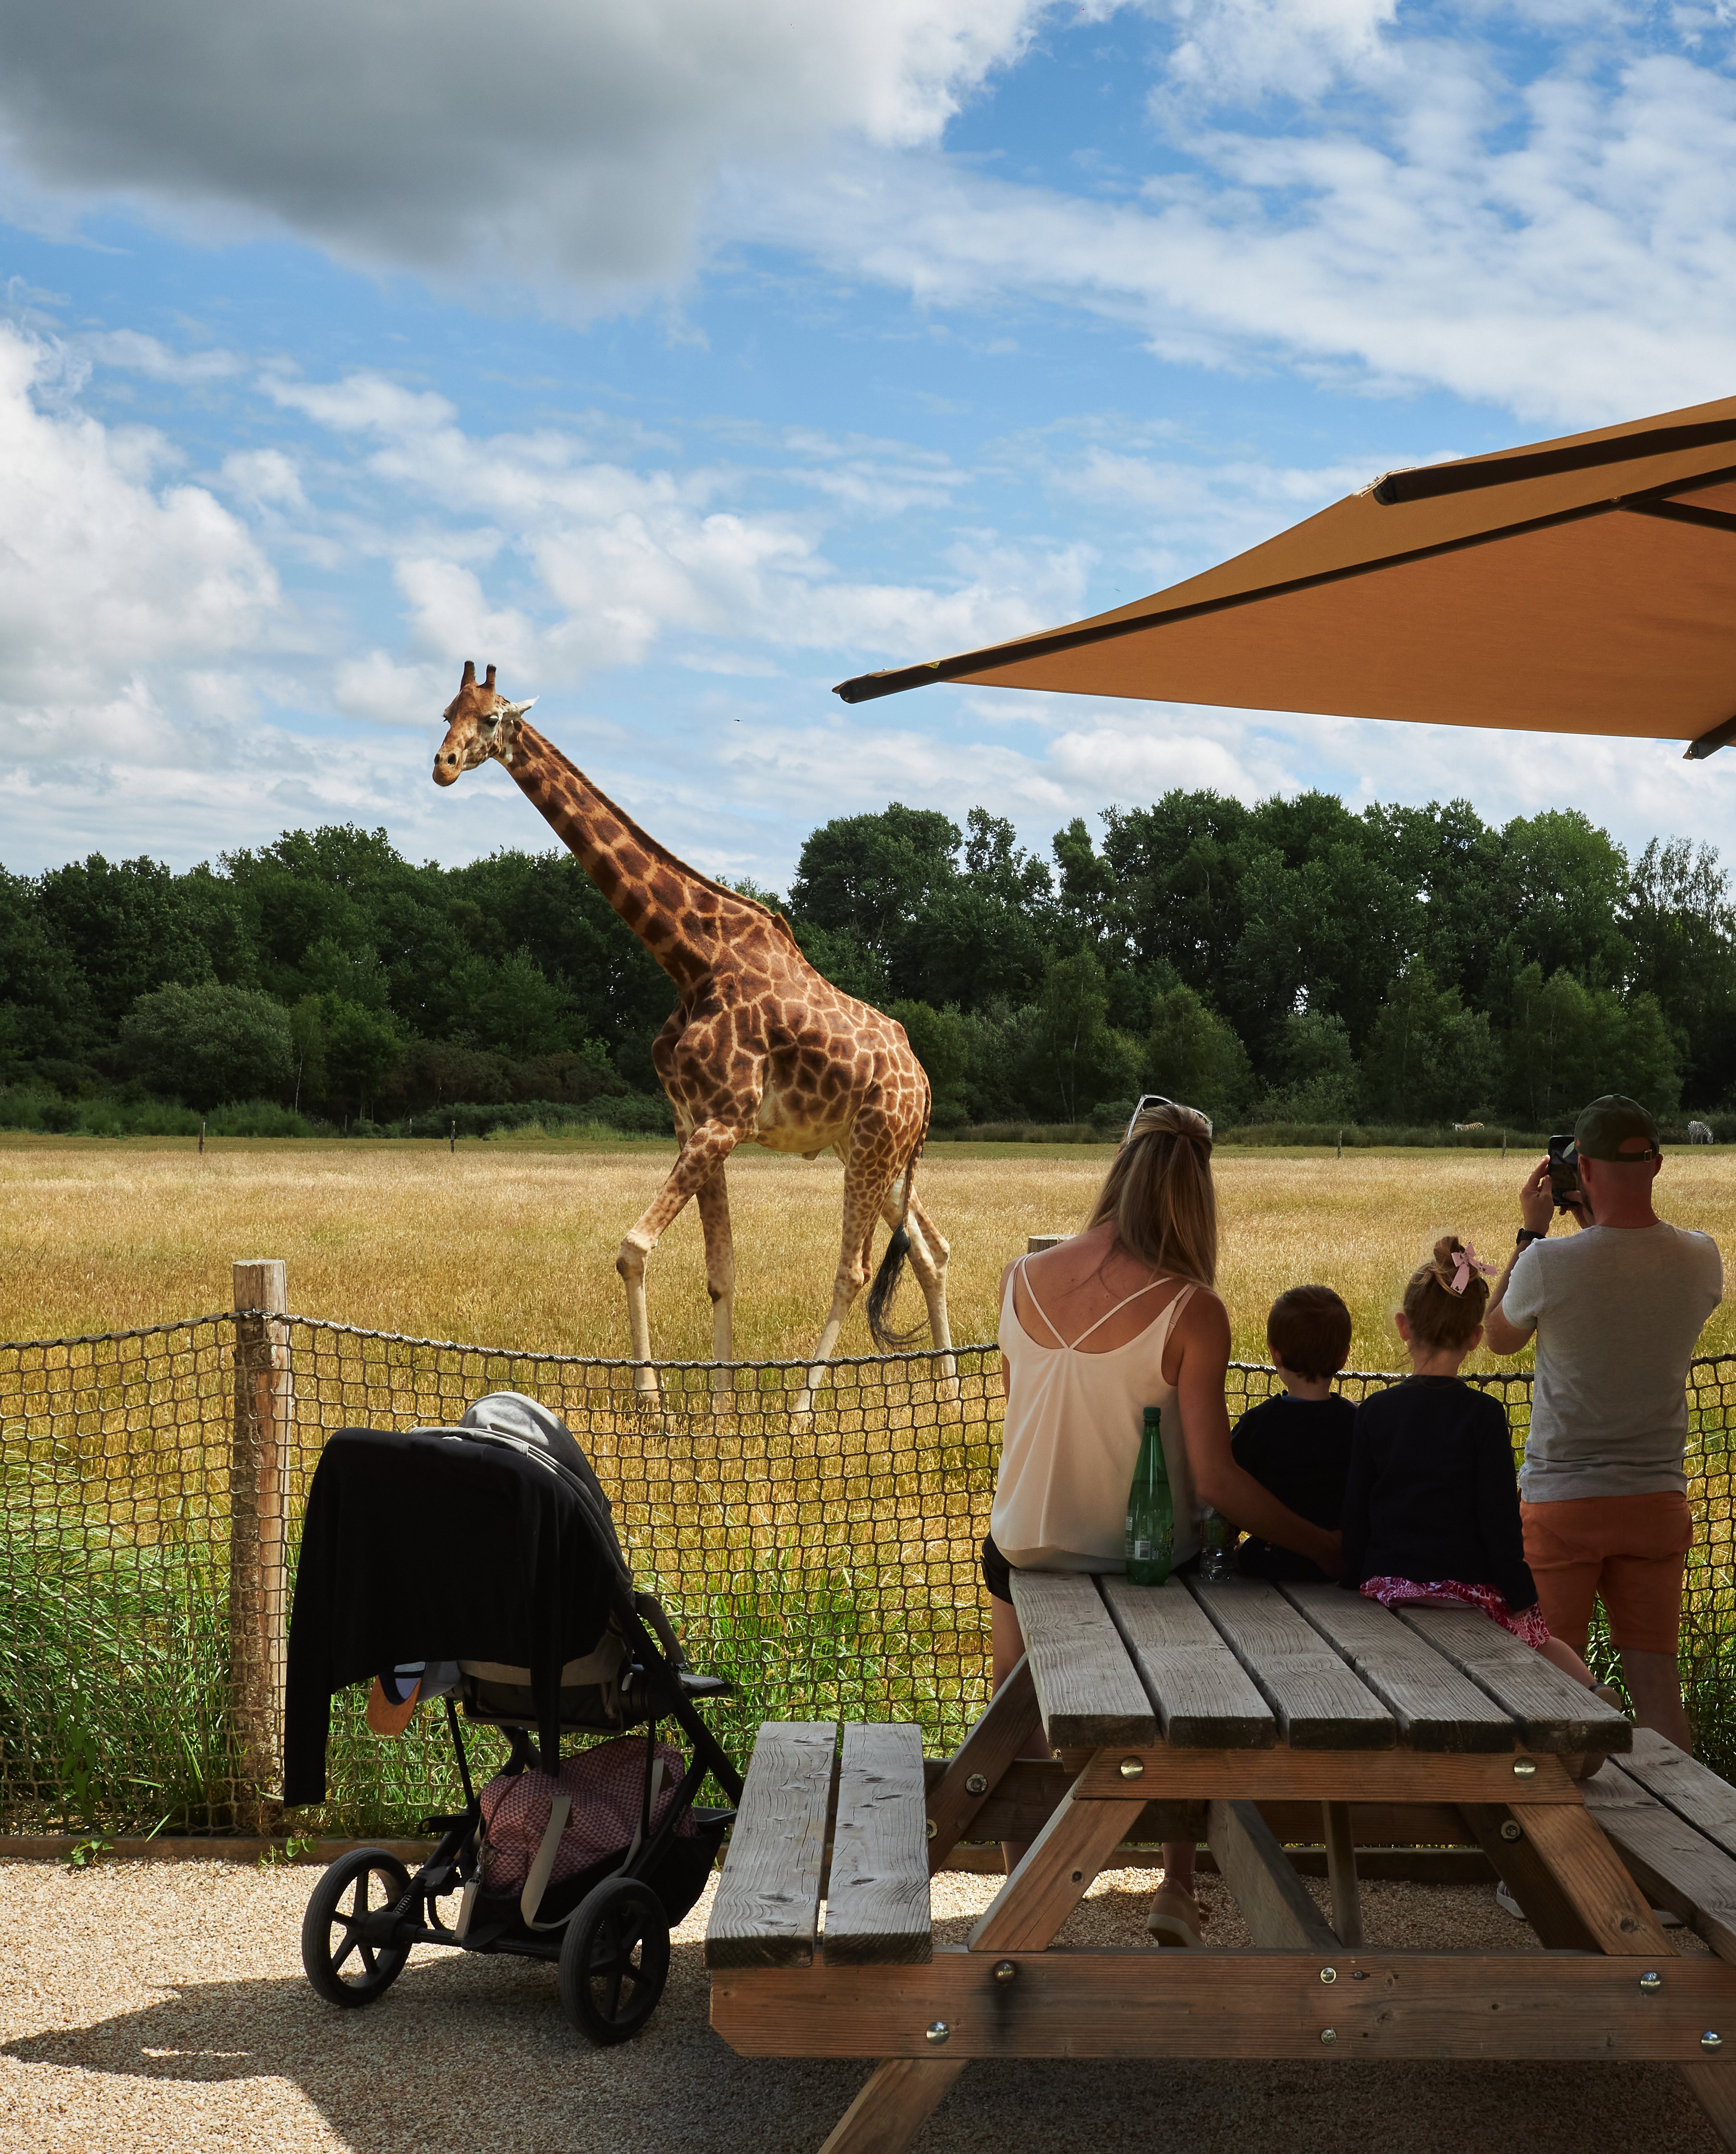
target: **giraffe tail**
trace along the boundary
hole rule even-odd
[[[911,1248],[907,1219],[917,1166],[928,1131],[926,1116],[923,1130],[911,1153],[905,1171],[903,1196],[899,1223],[894,1231],[870,1289],[866,1310],[871,1333],[876,1347],[884,1353],[902,1353],[917,1345],[926,1335],[926,1325],[919,1324],[906,1333],[892,1330],[889,1313]]]

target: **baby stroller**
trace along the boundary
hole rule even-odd
[[[733,1805],[743,1782],[697,1710],[732,1687],[688,1670],[667,1616],[652,1595],[635,1591],[604,1493],[580,1446],[554,1415],[523,1395],[498,1392],[477,1401],[453,1428],[337,1432],[326,1445],[309,1491],[288,1638],[285,1729],[285,1803],[323,1801],[331,1694],[372,1676],[369,1718],[377,1733],[397,1733],[421,1700],[442,1699],[466,1799],[462,1812],[423,1820],[439,1844],[414,1877],[389,1850],[359,1848],[328,1867],[310,1899],[301,1932],[304,1969],[322,1998],[345,2009],[371,2003],[393,1983],[418,1942],[557,1961],[562,2003],[575,2029],[600,2044],[626,2040],[649,2019],[667,1977],[670,1929],[698,1899],[734,1809],[696,1804],[707,1774]],[[461,1718],[509,1734],[508,1763],[482,1790],[473,1789]],[[560,1759],[565,1733],[615,1738]],[[666,1721],[687,1739],[688,1756],[658,1736]]]

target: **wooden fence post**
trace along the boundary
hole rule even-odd
[[[264,1834],[273,1830],[280,1808],[282,1727],[288,1615],[286,1525],[294,1393],[288,1327],[271,1319],[287,1311],[287,1273],[283,1259],[237,1260],[232,1266],[233,1305],[236,1311],[235,1392],[230,1475],[230,1707],[236,1825]]]

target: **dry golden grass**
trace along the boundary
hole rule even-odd
[[[444,1146],[412,1143],[223,1142],[201,1158],[186,1141],[9,1138],[0,1142],[0,1338],[48,1336],[146,1324],[227,1307],[231,1259],[266,1254],[288,1259],[291,1305],[302,1313],[413,1334],[601,1356],[625,1352],[623,1292],[613,1266],[619,1240],[666,1172],[672,1148],[644,1143],[611,1148],[530,1141]],[[1399,1355],[1389,1316],[1405,1276],[1437,1232],[1457,1228],[1496,1258],[1510,1248],[1524,1161],[1468,1151],[1264,1154],[1224,1150],[1215,1162],[1224,1237],[1221,1285],[1233,1316],[1238,1357],[1264,1359],[1264,1312],[1283,1286],[1314,1279],[1335,1285],[1356,1313],[1353,1365],[1391,1367]],[[952,1247],[949,1294],[959,1342],[993,1337],[998,1273],[1032,1231],[1065,1231],[1080,1222],[1108,1158],[1098,1148],[941,1146],[923,1161],[920,1187]],[[737,1353],[743,1359],[799,1358],[822,1323],[836,1250],[841,1169],[744,1151],[729,1170],[738,1258]],[[710,1338],[698,1220],[690,1207],[666,1236],[650,1270],[653,1339],[659,1358],[706,1358]],[[1672,1152],[1662,1187],[1665,1213],[1736,1246],[1736,1151]],[[1703,1351],[1736,1349],[1736,1320],[1726,1308],[1708,1325]],[[841,1341],[845,1353],[871,1351],[860,1305]],[[921,1301],[906,1282],[899,1314],[913,1323]]]

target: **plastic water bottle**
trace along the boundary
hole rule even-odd
[[[1205,1582],[1219,1582],[1236,1576],[1229,1524],[1215,1509],[1207,1506],[1202,1519],[1202,1550],[1198,1564],[1198,1576]]]
[[[1128,1497],[1126,1520],[1126,1565],[1127,1579],[1134,1585],[1159,1586],[1167,1580],[1174,1559],[1174,1503],[1162,1447],[1160,1408],[1148,1406],[1144,1411],[1141,1442]]]

